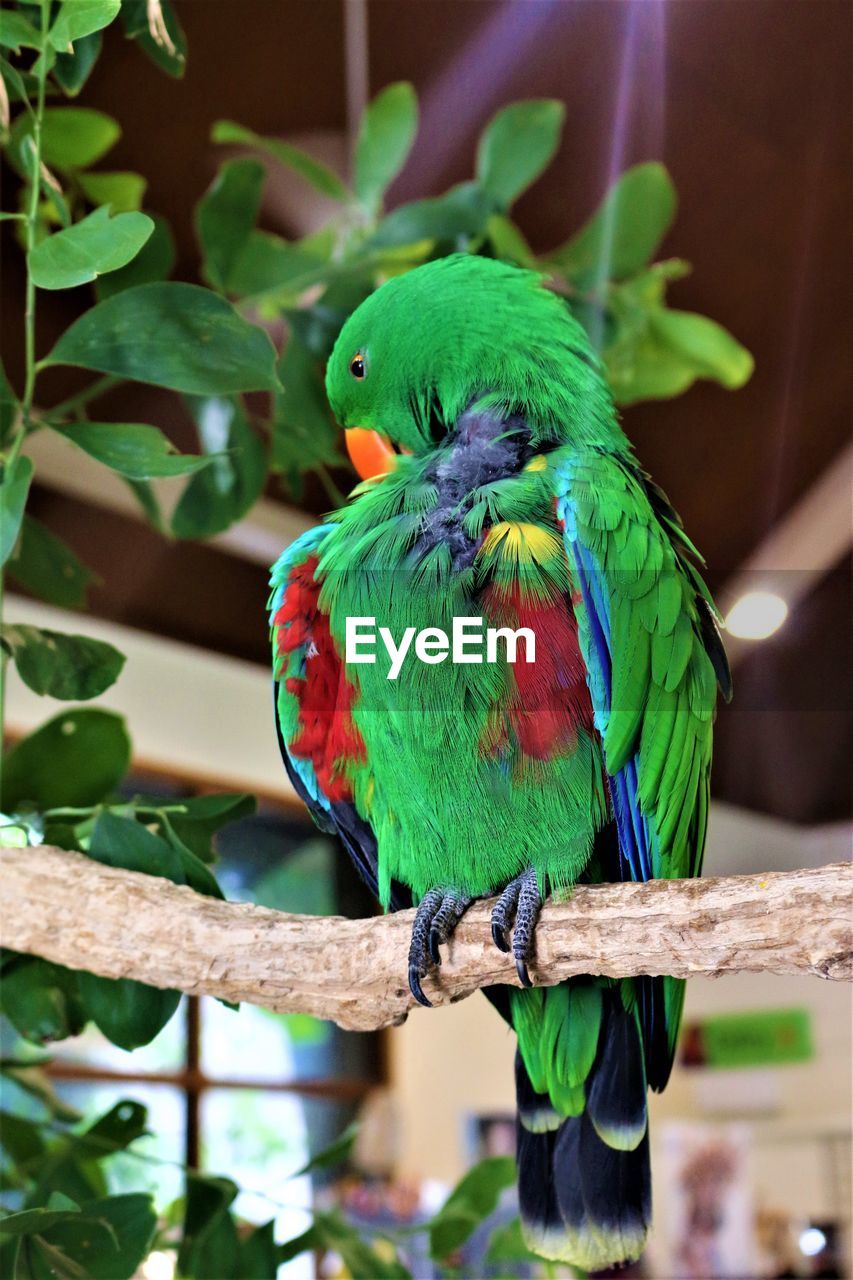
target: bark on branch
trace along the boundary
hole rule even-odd
[[[285,914],[252,905],[216,901],[160,878],[112,868],[75,853],[44,847],[2,850],[2,946],[108,977],[129,977],[156,986],[317,1015],[348,1029],[369,1030],[402,1021],[412,1004],[405,977],[413,912],[359,920]],[[545,985],[582,973],[624,976],[653,973],[683,976],[765,971],[780,974],[811,974],[837,981],[853,977],[853,865],[838,864],[792,872],[707,879],[577,887],[570,901],[546,904],[537,929],[534,980]],[[490,903],[476,902],[443,952],[443,966],[424,981],[424,990],[436,1005],[459,1000],[482,986],[498,983],[518,985],[513,960],[493,947],[489,927]]]

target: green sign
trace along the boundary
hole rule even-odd
[[[714,1068],[738,1068],[809,1061],[814,1055],[810,1014],[806,1008],[788,1008],[712,1016],[686,1029],[686,1062],[692,1065],[701,1065]]]

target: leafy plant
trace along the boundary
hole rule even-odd
[[[290,1240],[275,1241],[275,1218],[248,1229],[233,1212],[239,1189],[231,1179],[182,1168],[186,1192],[157,1219],[150,1193],[115,1193],[114,1159],[127,1151],[139,1164],[170,1164],[138,1145],[149,1136],[145,1106],[124,1098],[95,1120],[85,1124],[53,1095],[39,1062],[4,1062],[0,1068],[12,1091],[27,1091],[35,1104],[27,1118],[1,1113],[0,1162],[5,1189],[14,1188],[22,1207],[0,1218],[0,1262],[6,1275],[30,1278],[52,1272],[76,1280],[128,1280],[151,1248],[173,1254],[179,1275],[190,1280],[253,1280],[274,1277],[278,1266],[307,1252],[336,1253],[353,1280],[411,1280],[405,1260],[415,1239],[423,1237],[433,1261],[449,1274],[458,1250],[495,1210],[501,1192],[514,1182],[514,1162],[508,1158],[487,1158],[466,1172],[435,1217],[411,1227],[368,1230],[349,1221],[338,1207],[315,1210],[310,1227]],[[500,1267],[538,1262],[523,1246],[516,1217],[494,1231],[487,1259]],[[299,1178],[313,1170],[339,1167],[348,1159],[357,1130],[352,1127],[290,1177]],[[267,1196],[273,1214],[283,1205]]]
[[[208,538],[246,515],[268,483],[297,496],[306,472],[316,472],[334,503],[341,497],[331,471],[347,468],[323,392],[323,367],[345,317],[384,279],[452,251],[496,256],[540,272],[587,326],[620,404],[678,395],[700,377],[736,389],[751,375],[751,356],[715,321],[667,306],[666,290],[690,269],[679,259],[654,260],[676,214],[675,187],[661,164],[641,164],[623,174],[585,225],[548,254],[536,253],[511,215],[516,200],[549,166],[559,147],[564,107],[550,100],[512,103],[496,114],[478,142],[473,178],[437,195],[386,209],[387,191],[408,160],[418,131],[418,102],[410,84],[390,84],[367,107],[356,144],[351,184],[302,149],[223,119],[213,127],[213,140],[231,149],[195,211],[203,285],[172,280],[174,244],[169,225],[145,206],[145,176],[107,167],[122,126],[107,114],[75,104],[100,54],[104,29],[113,23],[168,75],[183,75],[187,45],[171,0],[18,0],[0,9],[0,137],[5,162],[17,181],[17,204],[0,213],[26,258],[25,361],[20,386],[13,387],[0,364],[0,736],[3,728],[3,682],[9,661],[34,693],[75,704],[103,694],[123,669],[124,656],[100,640],[3,620],[2,593],[5,577],[53,605],[79,610],[96,575],[25,507],[35,471],[26,444],[34,433],[47,430],[122,477],[154,526],[170,538]],[[159,875],[219,897],[211,846],[218,828],[252,809],[251,796],[219,796],[174,803],[151,796],[117,799],[132,753],[123,719],[102,708],[70,706],[21,741],[0,762],[0,844],[54,844],[118,866]],[[54,1103],[44,1127],[18,1115],[3,1118],[4,1188],[16,1191],[20,1209],[0,1221],[0,1259],[14,1276],[130,1276],[150,1246],[157,1225],[146,1195],[110,1195],[102,1164],[142,1134],[144,1109],[126,1101],[88,1128],[70,1128]],[[334,1249],[353,1276],[406,1276],[393,1241],[364,1239],[337,1211],[318,1212],[307,1234],[276,1245],[270,1222],[246,1236],[233,1214],[234,1183],[191,1175],[174,1246],[182,1275],[261,1276],[305,1249]],[[27,1042],[40,1045],[78,1033],[89,1021],[128,1051],[151,1040],[174,1013],[177,994],[69,970],[34,957],[3,953],[0,1009]],[[128,380],[147,383],[181,395],[200,442],[196,453],[181,453],[155,423],[105,422],[95,406],[106,390]],[[511,1176],[509,1162],[491,1161],[469,1173],[428,1228],[433,1256],[446,1263],[491,1210]],[[259,225],[269,166],[283,168],[337,207],[329,222],[314,234],[290,241]],[[77,289],[81,312],[48,351],[38,352],[37,313],[42,291]],[[41,373],[62,364],[100,375],[61,403],[45,403]],[[496,1264],[519,1260],[524,1250],[512,1225],[492,1244]],[[164,479],[182,488],[167,525],[150,482]],[[7,1065],[6,1073],[36,1092],[34,1069]],[[285,334],[276,348],[269,331]]]

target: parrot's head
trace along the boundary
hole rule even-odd
[[[348,450],[363,479],[393,470],[399,453],[427,454],[450,436],[462,413],[475,404],[497,411],[497,416],[521,418],[528,426],[532,448],[592,439],[599,441],[618,429],[603,374],[585,333],[561,298],[546,288],[539,274],[479,256],[458,254],[431,262],[386,282],[359,306],[342,327],[327,366],[326,389],[333,412],[346,431]]]

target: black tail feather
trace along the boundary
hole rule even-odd
[[[571,1243],[570,1261],[589,1270],[598,1270],[636,1259],[643,1249],[651,1218],[651,1185],[648,1136],[646,1132],[635,1150],[623,1151],[612,1148],[600,1138],[588,1116],[584,1115],[566,1121],[557,1138],[554,1150],[554,1176],[558,1205],[564,1221],[567,1240]]]
[[[555,1110],[548,1095],[539,1093],[534,1089],[524,1065],[521,1053],[517,1049],[515,1059],[515,1075],[517,1110],[519,1122],[530,1133],[537,1134],[558,1129],[563,1119]]]
[[[640,1144],[647,1127],[646,1082],[642,1042],[635,1017],[625,1009],[617,993],[609,993],[601,1037],[599,1056],[589,1078],[587,1097],[587,1113],[600,1138],[610,1147],[624,1151],[633,1150]]]
[[[648,1133],[645,1118],[645,1075],[642,1069],[642,1051],[635,1019],[614,1002],[602,1038],[602,1048],[590,1079],[587,1110],[582,1115],[560,1119],[547,1098],[534,1090],[519,1054],[516,1058],[516,1087],[518,1103],[517,1152],[520,1212],[527,1246],[544,1257],[567,1262],[591,1272],[637,1259],[644,1246],[651,1218],[651,1188]],[[633,1148],[624,1150],[603,1139],[591,1117],[592,1093],[596,1093],[596,1117],[603,1134],[623,1139],[630,1129]],[[544,1128],[541,1120],[547,1113],[558,1127]],[[626,1100],[620,1103],[618,1093],[624,1087]],[[628,1064],[621,1063],[620,1054],[628,1053]],[[642,1128],[639,1118],[642,1092]]]

